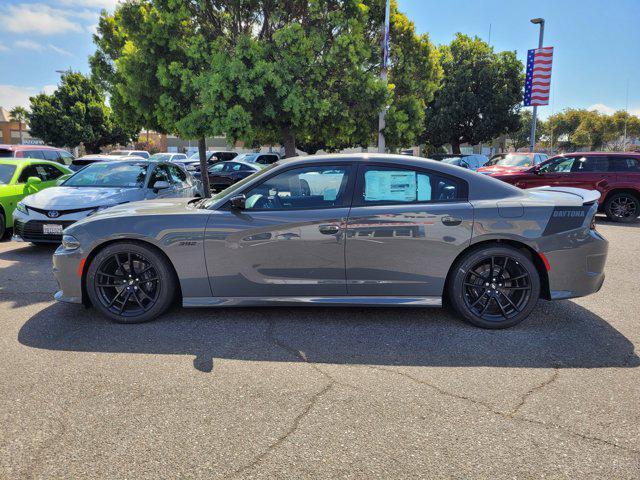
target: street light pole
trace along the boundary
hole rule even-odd
[[[389,35],[390,13],[390,0],[387,0],[385,10],[385,20],[383,42],[383,58],[380,77],[386,85],[388,80],[388,70],[389,48]],[[382,134],[386,124],[385,118],[387,109],[385,105],[379,115],[378,140],[378,153],[384,153],[386,148],[384,135]]]
[[[535,146],[535,140],[537,117],[537,106],[534,105],[532,115],[532,124],[530,138],[530,146],[529,151],[533,153]],[[540,26],[539,35],[539,43],[538,47],[540,50],[543,46],[544,28],[545,20],[541,18],[535,18],[530,20],[532,24],[537,24]]]

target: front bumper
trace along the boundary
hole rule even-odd
[[[560,249],[544,252],[551,267],[548,273],[550,296],[551,300],[574,298],[588,295],[599,291],[603,284],[605,277],[605,267],[608,250],[608,241],[594,230],[574,232],[569,240],[570,245]]]
[[[63,214],[55,218],[49,218],[45,215],[34,211],[30,209],[28,215],[15,209],[13,213],[13,223],[14,239],[18,241],[59,244],[62,239],[62,233],[51,233],[55,226],[59,226],[65,229],[77,221],[86,217],[92,210],[80,212],[75,212],[71,214]]]
[[[67,303],[82,303],[82,280],[83,252],[79,249],[71,251],[64,250],[61,245],[53,254],[53,273],[60,290],[54,296],[55,300]]]

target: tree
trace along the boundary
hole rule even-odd
[[[81,143],[89,153],[98,153],[102,146],[119,143],[126,143],[136,136],[137,132],[125,131],[115,120],[111,110],[105,103],[105,96],[96,85],[87,77],[79,73],[68,72],[62,75],[60,86],[50,95],[42,93],[30,98],[31,105],[28,117],[31,130],[31,134],[56,147],[74,147]]]
[[[533,116],[531,110],[520,110],[519,115],[519,128],[509,133],[509,137],[513,147],[516,150],[526,147],[530,145],[531,131]],[[536,124],[536,144],[540,141],[541,137],[546,134],[546,124],[542,119],[538,118]]]
[[[387,148],[393,149],[417,144],[424,130],[425,110],[428,103],[432,101],[441,81],[442,73],[438,51],[430,41],[427,34],[417,36],[414,25],[403,13],[398,11],[396,0],[391,2],[390,19],[390,61],[389,80],[391,88],[391,98],[387,112],[384,133]],[[380,52],[376,51],[376,58],[380,59]],[[382,8],[385,2],[376,2]],[[374,16],[375,20],[383,21],[383,17],[378,18]],[[380,7],[380,15],[384,11]]]
[[[505,52],[495,53],[489,45],[478,38],[474,38],[458,33],[450,45],[440,47],[440,60],[443,70],[442,86],[426,109],[426,126],[424,139],[437,147],[449,143],[455,153],[459,153],[461,142],[474,144],[489,141],[502,134],[513,132],[519,125],[518,115],[524,83],[523,65],[516,57],[515,52]]]
[[[22,125],[27,122],[28,116],[28,110],[21,106],[17,106],[10,110],[10,116],[12,121],[18,122],[19,133],[20,143],[23,144],[23,132]]]

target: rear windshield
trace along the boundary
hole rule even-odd
[[[0,149],[0,158],[12,158],[14,157],[14,153],[12,150],[4,149]]]
[[[68,179],[63,185],[73,187],[103,187],[142,188],[146,177],[148,165],[140,163],[138,164],[102,162],[98,162],[87,166]]]
[[[0,184],[8,184],[11,180],[13,176],[16,167],[13,165],[4,164],[0,164]]]

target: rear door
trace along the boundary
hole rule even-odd
[[[615,182],[615,172],[610,167],[609,157],[601,155],[592,155],[594,156],[585,155],[576,157],[571,169],[571,174],[566,176],[566,180],[560,185],[591,190],[597,190],[604,194],[608,190],[609,186]]]
[[[473,223],[473,209],[467,198],[468,185],[462,180],[425,169],[385,164],[368,164],[359,166],[353,204],[347,226],[346,257],[347,294],[361,296],[373,295],[384,296],[441,296],[447,272],[455,258],[470,242]]]

